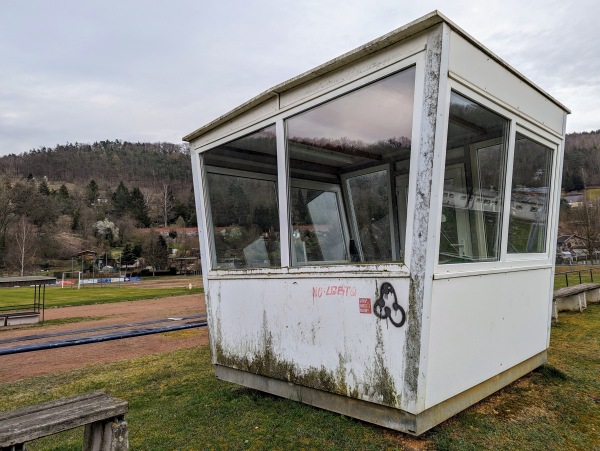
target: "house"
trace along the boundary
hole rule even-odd
[[[557,238],[557,257],[556,259],[557,263],[568,263],[570,264],[576,261],[584,261],[588,259],[588,254],[587,243],[584,238],[574,234],[570,235],[562,235]]]
[[[92,250],[83,250],[77,254],[78,258],[85,261],[94,261],[96,256],[96,252]]]
[[[566,202],[566,203],[569,207],[576,208],[583,206],[584,198],[584,194],[571,193],[567,195],[566,195],[561,198],[561,201]]]

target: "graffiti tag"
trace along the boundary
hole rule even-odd
[[[378,318],[387,320],[389,319],[392,324],[397,327],[402,327],[406,320],[406,314],[404,309],[398,303],[395,291],[392,285],[387,282],[383,282],[380,288],[380,293],[379,297],[374,304],[374,313]],[[400,320],[396,321],[398,318],[398,314],[400,314]],[[391,302],[391,309],[387,304]]]
[[[313,298],[319,298],[325,296],[356,296],[356,287],[345,286],[339,285],[341,286],[328,286],[324,288],[322,287],[313,287],[312,292]]]

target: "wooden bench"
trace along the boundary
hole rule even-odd
[[[553,294],[553,317],[556,318],[558,311],[582,311],[586,308],[588,303],[596,303],[600,302],[600,283],[583,283],[555,290]]]
[[[124,416],[128,409],[128,402],[111,396],[101,391],[96,391],[76,396],[57,400],[38,405],[31,406],[0,414],[0,451],[15,451],[24,450],[26,442],[81,426],[85,426],[83,451],[123,451],[128,449],[128,426]]]

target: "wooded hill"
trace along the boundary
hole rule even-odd
[[[196,227],[196,219],[190,158],[187,146],[168,143],[133,143],[117,140],[83,144],[77,143],[37,149],[23,154],[0,157],[0,273],[26,273],[39,265],[54,266],[62,259],[68,259],[85,249],[91,249],[99,253],[110,252],[112,248],[137,245],[138,251],[156,248],[156,242],[150,242],[140,229],[151,227]],[[158,236],[153,236],[154,241],[158,241]]]
[[[114,141],[102,141],[91,144],[69,143],[51,148],[42,147],[20,155],[11,154],[0,158],[0,173],[9,173],[24,177],[31,176],[39,180],[45,177],[51,183],[70,183],[84,185],[93,179],[101,186],[117,186],[121,180],[127,185],[132,185],[142,188],[152,187],[166,183],[175,187],[191,187],[191,165],[187,145],[167,143],[134,143],[117,140]]]
[[[12,174],[19,177],[32,177],[38,180],[46,179],[52,185],[71,184],[84,186],[94,179],[100,188],[114,190],[122,180],[126,186],[141,188],[158,188],[165,183],[169,184],[174,192],[188,191],[192,185],[192,178],[189,151],[186,144],[160,143],[135,143],[117,140],[113,141],[106,140],[91,144],[69,143],[51,148],[42,147],[20,155],[11,154],[0,158],[0,174]],[[566,190],[580,189],[582,184],[600,186],[600,130],[589,132],[573,133],[566,135],[566,141],[563,186]]]
[[[566,139],[562,187],[566,191],[580,190],[586,187],[593,186],[600,186],[600,130],[595,131],[567,134]]]

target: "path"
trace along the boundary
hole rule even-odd
[[[0,382],[14,381],[28,377],[83,367],[83,366],[129,359],[136,357],[208,344],[207,328],[196,328],[164,334],[156,334],[104,342],[2,356],[0,368]],[[0,339],[71,330],[108,326],[148,320],[201,314],[205,313],[204,295],[195,294],[146,300],[50,309],[45,310],[45,319],[88,318],[88,320],[58,325],[43,326],[32,328],[5,330],[0,332]]]

